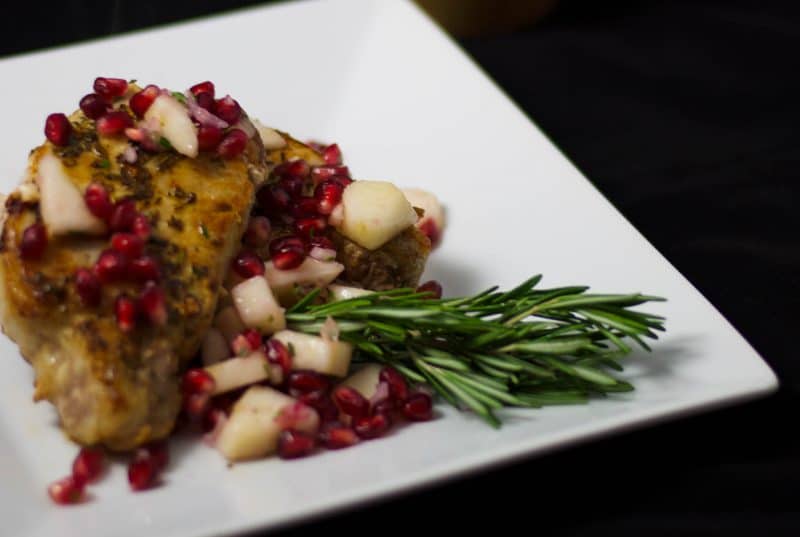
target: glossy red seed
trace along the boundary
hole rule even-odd
[[[46,118],[44,132],[47,139],[56,146],[63,146],[67,145],[72,131],[72,127],[66,115],[62,113],[53,113]]]
[[[127,89],[128,83],[126,80],[119,78],[97,77],[94,82],[93,88],[96,93],[107,99],[111,99],[123,95]]]
[[[132,233],[138,237],[143,241],[147,241],[150,237],[151,229],[150,224],[147,218],[143,214],[139,213],[134,218],[131,224],[131,229]]]
[[[137,282],[158,281],[160,278],[160,270],[156,260],[150,256],[145,255],[129,261],[129,267],[131,279]]]
[[[311,435],[290,429],[282,432],[279,437],[277,452],[278,456],[284,459],[293,459],[303,457],[309,455],[314,449],[316,445],[315,438]]]
[[[294,227],[297,233],[305,237],[312,237],[324,232],[327,227],[327,222],[325,218],[321,217],[313,217],[309,218],[302,218],[297,220]]]
[[[19,246],[20,255],[23,259],[30,260],[36,260],[42,257],[46,249],[48,242],[47,232],[44,225],[38,222],[30,225],[23,231]]]
[[[205,92],[201,92],[194,96],[198,106],[212,113],[213,115],[215,102],[212,94]]]
[[[198,146],[200,151],[215,151],[218,147],[223,138],[224,134],[223,130],[219,127],[202,125],[198,129]]]
[[[103,251],[98,258],[92,270],[102,285],[120,281],[126,278],[129,265],[129,260],[123,255],[115,250],[108,249]]]
[[[125,129],[133,126],[133,120],[127,112],[121,111],[113,111],[104,115],[96,120],[96,128],[98,133],[104,136],[112,136],[123,133]]]
[[[401,409],[403,416],[412,421],[427,421],[433,418],[432,410],[433,406],[431,397],[425,393],[418,392],[410,395],[402,405]]]
[[[115,315],[118,327],[124,332],[131,332],[135,327],[138,310],[136,302],[131,298],[125,295],[120,295],[116,300],[114,306]]]
[[[279,184],[288,192],[291,197],[295,199],[299,199],[302,195],[304,187],[304,180],[299,177],[289,176],[280,180]]]
[[[371,415],[380,414],[384,414],[388,416],[393,416],[394,412],[398,405],[393,400],[389,399],[385,399],[376,403],[372,404]]]
[[[261,347],[262,343],[262,337],[259,331],[252,328],[248,328],[243,331],[243,335],[247,340],[253,350],[256,350]]]
[[[241,115],[241,109],[237,101],[236,101],[228,95],[215,101],[213,112],[219,118],[231,125],[237,123]]]
[[[91,270],[84,268],[80,268],[76,271],[75,280],[76,291],[82,303],[88,307],[93,307],[100,304],[102,295],[102,288],[99,278]]]
[[[276,268],[280,270],[290,270],[296,268],[302,264],[306,257],[304,252],[300,252],[293,250],[288,250],[276,254],[271,257],[271,260]]]
[[[132,230],[133,224],[138,212],[136,208],[134,200],[126,198],[115,203],[109,218],[109,224],[111,231],[118,232],[126,232]]]
[[[332,166],[318,166],[311,169],[311,177],[315,185],[316,185],[326,180],[331,179],[336,176],[350,177],[350,173],[347,166],[337,165]]]
[[[149,85],[132,96],[129,102],[129,106],[136,115],[137,117],[142,118],[154,101],[160,94],[160,88],[154,85]]]
[[[123,232],[113,233],[111,240],[111,247],[115,250],[131,258],[135,258],[142,255],[144,248],[144,243],[140,237],[132,233]]]
[[[309,176],[311,169],[308,163],[302,159],[293,160],[284,162],[276,166],[272,172],[277,176],[283,178],[291,177],[296,178],[303,179]]]
[[[215,92],[215,88],[214,84],[210,81],[205,81],[196,84],[190,87],[190,91],[196,98],[198,94],[205,93],[209,94],[213,99]]]
[[[419,227],[420,231],[430,239],[432,247],[438,246],[441,240],[441,231],[439,227],[433,219],[427,218],[422,221]]]
[[[257,199],[261,207],[267,211],[269,216],[275,215],[285,211],[290,207],[291,197],[287,191],[278,185],[269,185],[260,189],[257,194]]]
[[[111,200],[108,191],[101,184],[95,183],[90,183],[87,187],[84,193],[84,200],[90,212],[95,216],[107,222],[112,213],[114,206]]]
[[[331,180],[332,181],[339,183],[344,188],[345,188],[354,181],[351,178],[342,176],[335,176],[331,178]]]
[[[293,396],[314,391],[326,392],[330,387],[330,381],[324,376],[317,372],[309,370],[298,370],[292,372],[288,378],[288,386],[291,391]]]
[[[328,422],[335,421],[338,417],[339,413],[338,409],[331,399],[329,391],[325,390],[316,390],[311,392],[301,393],[296,395],[299,401],[315,409],[317,412],[322,422]]]
[[[129,463],[127,471],[129,484],[133,491],[140,491],[148,489],[157,484],[159,471],[158,472],[157,462],[151,457],[135,458]]]
[[[320,441],[327,449],[342,449],[356,444],[361,440],[353,429],[337,422],[333,422],[325,425],[320,434]]]
[[[326,249],[336,250],[335,245],[331,239],[323,235],[315,235],[307,239],[309,249],[315,247]]]
[[[160,472],[164,470],[169,464],[169,451],[167,441],[157,441],[146,444],[137,449],[133,457],[138,460],[148,458],[152,460],[157,471]]]
[[[236,335],[231,342],[231,348],[234,355],[239,356],[245,356],[259,349],[262,344],[261,334],[256,329],[248,328],[241,333]]]
[[[246,147],[248,140],[247,134],[243,131],[239,129],[233,129],[226,134],[226,135],[217,147],[217,154],[225,159],[231,159],[236,157],[243,153]]]
[[[418,292],[426,292],[430,293],[429,299],[438,299],[442,297],[443,290],[441,284],[435,280],[431,280],[420,285],[416,290]]]
[[[295,218],[303,218],[319,216],[317,199],[311,197],[302,197],[295,200],[292,204],[290,210],[291,215]]]
[[[182,378],[182,385],[183,393],[188,395],[195,393],[209,394],[214,391],[215,382],[212,376],[206,371],[200,368],[188,369]]]
[[[341,151],[338,145],[334,143],[334,144],[329,145],[323,149],[322,154],[323,159],[327,165],[340,165],[342,162],[342,156]]]
[[[139,309],[148,321],[155,326],[162,326],[166,324],[168,319],[168,314],[166,306],[166,296],[163,289],[151,281],[146,284],[139,297]]]
[[[210,407],[211,395],[204,393],[192,393],[184,396],[183,403],[183,410],[186,416],[187,416],[194,421],[203,420],[209,411]]]
[[[278,238],[271,241],[269,245],[269,250],[271,256],[281,252],[289,250],[297,250],[304,251],[305,245],[302,239],[297,236],[290,235]]]
[[[266,342],[265,347],[266,355],[269,363],[279,365],[284,375],[284,379],[288,375],[291,370],[292,358],[288,348],[280,341],[273,338]]]
[[[339,386],[333,392],[333,400],[342,413],[353,418],[359,418],[369,415],[369,402],[363,395],[351,387],[345,386]]]
[[[329,180],[321,183],[315,189],[314,195],[317,205],[318,212],[323,215],[330,215],[336,205],[338,205],[341,201],[344,188],[341,184],[335,181]]]
[[[241,277],[247,279],[257,276],[263,275],[265,271],[264,263],[259,256],[252,252],[243,250],[235,257],[232,263],[233,270]]]
[[[356,418],[353,424],[353,427],[358,436],[364,439],[373,439],[381,436],[391,427],[391,420],[388,415],[379,413],[366,417]]]
[[[268,243],[271,231],[271,225],[269,219],[263,216],[256,216],[249,219],[248,226],[243,236],[243,243],[248,246],[255,248],[262,247]]]
[[[106,100],[96,93],[91,93],[84,96],[79,102],[79,106],[83,113],[90,119],[94,120],[102,116],[112,109]]]
[[[72,471],[72,475],[81,482],[86,483],[91,482],[97,479],[104,469],[105,457],[104,451],[100,448],[96,447],[83,447],[73,461]]]
[[[54,502],[61,505],[65,505],[78,503],[84,499],[84,490],[85,484],[79,479],[71,475],[49,485],[48,490],[48,494]]]
[[[390,397],[395,401],[400,402],[405,400],[408,396],[408,387],[405,378],[395,369],[391,367],[384,367],[379,374],[380,381],[386,382],[389,388]]]

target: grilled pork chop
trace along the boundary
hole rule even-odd
[[[48,120],[48,141],[31,152],[26,181],[6,199],[0,239],[0,319],[4,332],[15,341],[35,372],[35,399],[53,402],[65,433],[81,444],[102,444],[113,450],[126,450],[168,435],[181,408],[180,371],[195,354],[212,320],[220,288],[231,259],[238,249],[257,189],[268,175],[266,154],[260,138],[245,115],[227,101],[220,105],[232,120],[222,135],[240,128],[234,139],[209,143],[191,120],[183,97],[148,87],[138,101],[129,99],[140,89],[127,85],[104,96],[124,116],[108,114],[95,121],[80,111],[70,116],[69,126]],[[110,214],[102,192],[106,192],[114,204]]]

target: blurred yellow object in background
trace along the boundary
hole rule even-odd
[[[559,0],[416,0],[419,5],[451,34],[458,37],[472,36],[497,33],[516,29],[530,25],[541,19],[557,4]]]

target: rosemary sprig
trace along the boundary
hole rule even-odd
[[[587,287],[536,288],[542,276],[535,276],[507,292],[494,287],[470,297],[434,299],[427,293],[419,293],[411,289],[397,289],[326,304],[314,304],[319,290],[312,293],[287,312],[287,321],[291,329],[309,333],[317,333],[329,316],[338,322],[341,338],[355,345],[357,359],[381,362],[395,367],[412,382],[426,383],[457,408],[469,408],[493,426],[500,426],[494,411],[504,407],[540,407],[544,405],[585,403],[590,396],[633,390],[632,385],[614,376],[610,371],[622,371],[620,359],[631,352],[630,339],[647,351],[646,339],[657,339],[657,331],[663,331],[663,317],[630,309],[647,302],[662,301],[660,297],[638,294],[590,294]]]

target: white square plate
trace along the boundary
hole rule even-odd
[[[588,283],[601,292],[642,291],[669,297],[669,302],[649,308],[668,317],[668,332],[651,355],[635,354],[625,375],[638,390],[583,406],[507,413],[505,426],[496,432],[474,417],[443,408],[439,419],[354,448],[287,463],[274,459],[227,468],[222,458],[199,442],[176,445],[166,485],[146,493],[130,494],[121,465],[92,490],[95,500],[72,508],[58,508],[46,497],[46,484],[66,473],[76,448],[61,435],[49,404],[31,404],[32,373],[9,340],[0,339],[0,533],[17,536],[206,536],[272,526],[567,444],[769,392],[778,385],[772,371],[712,306],[625,220],[498,89],[410,3],[366,0],[330,0],[282,5],[0,61],[4,126],[0,134],[0,191],[10,191],[23,172],[28,150],[41,142],[44,117],[51,111],[71,111],[97,75],[130,77],[179,89],[210,78],[221,92],[230,92],[256,117],[300,136],[339,141],[357,178],[384,178],[433,190],[449,205],[449,229],[443,246],[430,261],[428,276],[442,281],[449,296],[474,292],[494,284],[508,287],[535,273],[545,273],[545,286]]]

